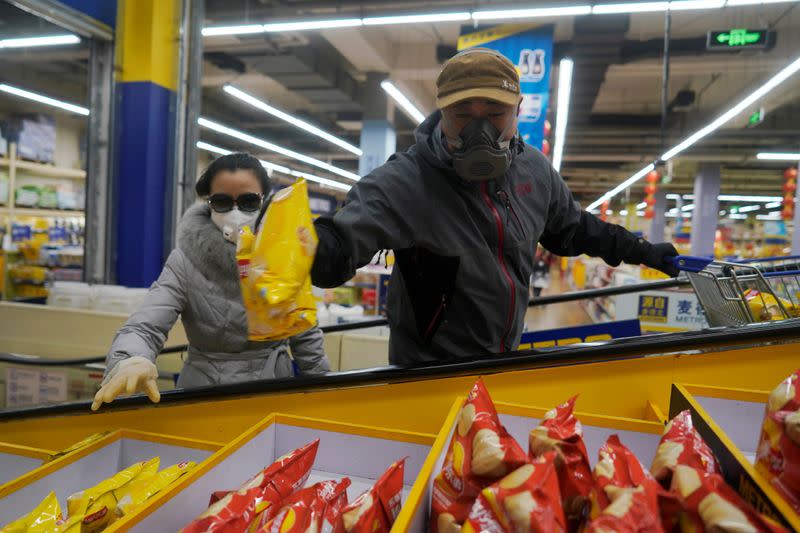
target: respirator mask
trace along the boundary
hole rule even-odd
[[[500,178],[506,173],[511,163],[510,140],[501,141],[516,124],[513,120],[504,131],[499,132],[488,119],[481,119],[475,118],[460,133],[458,138],[447,137],[448,142],[453,150],[452,157],[454,170],[462,178],[468,181],[482,181]]]
[[[238,233],[240,228],[246,225],[252,228],[258,216],[258,212],[248,212],[240,211],[237,207],[230,211],[222,213],[211,211],[211,220],[221,231],[225,239],[233,243],[237,243]]]

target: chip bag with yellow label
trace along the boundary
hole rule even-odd
[[[240,232],[237,245],[237,259],[240,275],[240,285],[248,320],[249,340],[279,340],[296,335],[316,325],[316,304],[311,291],[310,271],[314,260],[314,248],[317,242],[317,236],[311,219],[306,180],[298,180],[295,184],[280,191],[272,198],[257,233],[253,235],[252,228],[244,227]],[[300,241],[300,231],[308,238],[306,242]]]
[[[125,495],[118,501],[115,512],[118,519],[128,514],[137,507],[187,473],[197,465],[192,461],[186,461],[171,466],[164,469],[157,474],[151,477],[146,477],[133,482]]]

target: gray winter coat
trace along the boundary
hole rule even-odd
[[[317,327],[286,340],[271,342],[247,341],[247,319],[240,292],[234,245],[226,240],[210,218],[208,205],[194,205],[186,212],[178,228],[178,246],[169,256],[159,278],[151,287],[144,301],[117,333],[107,357],[107,372],[122,359],[138,355],[154,361],[163,346],[169,332],[180,315],[189,341],[188,355],[178,381],[181,388],[264,379],[292,377],[293,373],[289,349],[302,374],[319,374],[331,370],[324,352],[322,331]]]
[[[391,363],[405,365],[513,351],[519,344],[527,308],[529,280],[537,241],[560,256],[585,254],[602,257],[608,264],[641,263],[652,246],[619,226],[603,222],[579,208],[567,186],[542,153],[516,138],[512,143],[512,163],[506,175],[496,181],[466,182],[455,173],[448,152],[443,148],[438,111],[427,118],[416,131],[416,144],[407,151],[393,155],[388,162],[357,182],[350,191],[343,207],[333,218],[320,218],[316,224],[320,242],[312,273],[313,283],[321,287],[337,286],[353,276],[355,269],[369,262],[378,250],[393,249],[397,260],[390,280],[387,311],[391,329],[389,355]]]

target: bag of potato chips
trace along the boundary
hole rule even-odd
[[[328,523],[328,518],[338,516],[347,503],[347,489],[351,483],[350,479],[345,477],[339,482],[331,480],[320,482],[296,492],[287,498],[275,517],[258,530],[258,533],[319,533],[332,530],[334,524]]]
[[[745,299],[755,320],[758,321],[767,321],[782,320],[786,317],[781,307],[781,303],[784,309],[793,317],[796,313],[795,306],[787,300],[782,298],[777,298],[771,294],[751,289],[747,289],[744,293]],[[780,305],[777,301],[780,300]]]
[[[648,497],[643,487],[639,486],[635,488],[616,488],[612,491],[612,500],[609,506],[605,508],[599,516],[588,523],[583,533],[664,533],[664,529],[658,516],[653,514]]]
[[[670,486],[672,474],[676,466],[680,464],[692,467],[710,473],[721,473],[718,464],[711,450],[693,426],[690,410],[685,410],[673,418],[666,427],[657,450],[650,470],[654,477],[666,487]]]
[[[555,465],[556,452],[550,451],[515,470],[497,482],[482,490],[472,507],[467,521],[462,528],[462,533],[480,533],[487,532],[510,533],[522,532],[541,533],[562,533],[567,531],[567,522],[562,507],[558,476]]]
[[[246,227],[240,231],[237,243],[237,261],[239,266],[241,291],[247,315],[249,340],[277,340],[293,336],[309,329],[316,324],[316,304],[311,291],[310,273],[314,258],[313,248],[318,241],[312,220],[305,180],[298,180],[295,184],[280,191],[272,198],[257,234],[253,235],[252,228]],[[298,235],[298,230],[302,230],[311,242],[302,243]]]
[[[373,487],[359,496],[355,501],[345,507],[341,514],[341,523],[334,528],[334,532],[344,531],[348,533],[389,533],[400,511],[403,486],[405,458],[394,463],[377,481]]]
[[[538,458],[550,451],[555,452],[555,463],[564,511],[568,521],[568,531],[576,532],[583,521],[588,507],[588,499],[593,483],[591,469],[583,437],[583,429],[573,412],[577,395],[566,402],[547,412],[541,424],[529,433],[529,454],[531,458]]]
[[[50,492],[34,509],[27,514],[1,528],[0,533],[48,533],[54,530],[58,522],[62,519],[61,514],[60,506],[57,498],[55,492]]]
[[[432,501],[430,530],[434,533],[449,533],[460,531],[461,526],[468,516],[473,503],[482,489],[505,476],[528,462],[526,454],[501,424],[493,403],[482,381],[477,380],[459,414],[456,427],[441,472],[434,480]]]
[[[191,461],[179,463],[166,468],[151,477],[139,480],[133,483],[127,494],[122,497],[117,504],[115,512],[118,519],[129,513],[134,509],[187,473],[196,466],[196,462]]]

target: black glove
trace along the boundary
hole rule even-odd
[[[674,246],[670,243],[661,243],[657,244],[650,244],[649,248],[644,251],[641,262],[644,265],[658,270],[666,274],[671,277],[677,277],[681,271],[672,263],[672,258],[679,255]]]

